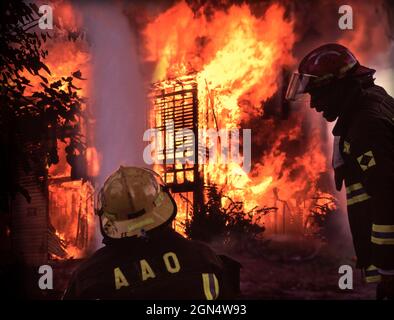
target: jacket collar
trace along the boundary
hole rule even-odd
[[[355,116],[363,107],[368,96],[367,92],[367,88],[365,89],[358,87],[352,89],[346,96],[341,103],[341,111],[339,115],[336,123],[332,131],[334,136],[342,136],[346,135],[346,132]]]

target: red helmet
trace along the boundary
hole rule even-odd
[[[375,73],[375,70],[360,65],[360,64],[353,54],[344,46],[337,44],[327,44],[317,48],[305,56],[301,62],[298,71],[293,74],[290,80],[286,95],[286,99],[290,100],[294,100],[297,94],[305,93],[314,88],[324,86],[329,84],[336,80],[348,77],[356,77]]]

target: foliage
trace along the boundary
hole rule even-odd
[[[333,221],[335,217],[336,207],[336,199],[332,196],[326,196],[318,195],[314,197],[315,203],[313,207],[311,208],[310,213],[306,221],[306,227],[310,230],[312,230],[312,235],[318,238],[327,239],[332,232],[331,231],[332,228],[336,228]]]
[[[190,238],[208,242],[218,239],[222,240],[224,244],[231,246],[236,245],[242,248],[245,243],[256,240],[264,232],[265,228],[261,224],[261,217],[277,209],[275,208],[258,208],[256,207],[249,211],[245,210],[243,202],[238,201],[234,201],[229,197],[223,194],[216,185],[206,186],[206,195],[207,201],[201,208],[199,212],[193,214],[192,219],[186,223],[186,233]],[[229,204],[224,207],[222,204],[222,199],[226,199]]]

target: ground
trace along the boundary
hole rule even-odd
[[[256,253],[251,254],[245,251],[241,253],[221,251],[242,264],[241,275],[241,290],[243,299],[297,299],[308,300],[319,299],[340,300],[375,299],[375,285],[365,284],[362,280],[361,271],[354,268],[355,260],[352,253],[351,244],[347,242],[339,242],[333,245],[314,239],[303,239],[291,237],[274,237],[259,257]],[[341,265],[349,265],[353,267],[353,290],[339,290],[338,281],[341,275],[337,271]],[[220,247],[216,248],[220,251]]]
[[[360,270],[354,269],[353,277],[353,290],[339,290],[338,283],[340,275],[338,271],[339,267],[344,264],[354,266],[355,262],[350,241],[338,241],[334,244],[310,238],[288,237],[275,236],[266,238],[271,240],[262,247],[250,247],[246,250],[230,250],[219,243],[211,243],[212,248],[218,253],[227,255],[241,263],[240,284],[242,294],[240,299],[258,299],[271,300],[290,299],[305,300],[328,299],[343,300],[374,299],[375,295],[375,286],[362,283]],[[39,290],[37,286],[37,273],[36,268],[27,271],[22,281],[25,285],[23,298],[45,299],[60,299],[73,271],[77,268],[82,260],[70,260],[66,261],[51,261],[54,277],[54,290]]]

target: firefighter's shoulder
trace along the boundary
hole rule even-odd
[[[383,122],[393,123],[394,113],[394,98],[389,95],[383,87],[377,86],[373,86],[372,88],[366,89],[359,106],[357,106],[358,111],[354,113],[355,117],[362,121],[368,122],[372,121],[372,124]]]
[[[86,282],[89,282],[93,279],[99,279],[106,275],[106,274],[111,267],[115,258],[116,258],[113,254],[114,252],[107,247],[102,247],[95,252],[91,255],[83,259],[74,271],[71,280],[78,283],[80,285]]]
[[[383,159],[387,159],[388,149],[392,149],[392,143],[394,140],[394,102],[391,106],[391,97],[384,91],[375,92],[372,98],[368,94],[362,104],[355,106],[358,109],[354,111],[344,140],[343,151],[344,153],[352,155],[364,172],[369,168],[376,168],[376,162],[379,167],[383,160],[377,161],[376,157]]]
[[[392,131],[394,124],[394,102],[391,107],[391,103],[384,103],[384,100],[377,101],[379,100],[366,99],[362,105],[358,106],[356,112],[353,113],[351,122],[349,128],[348,127],[347,140],[351,143],[357,141],[361,143],[363,142],[368,143],[368,141],[372,139],[374,143],[379,136],[384,135],[388,132]]]
[[[223,263],[220,258],[209,245],[201,241],[195,240],[187,239],[179,235],[176,235],[177,241],[179,246],[179,250],[184,253],[186,253],[195,259],[205,263],[210,263],[215,266],[219,268],[223,268]]]
[[[105,257],[108,256],[108,248],[104,247],[99,249],[89,257],[85,258],[79,262],[69,278],[68,284],[63,299],[70,300],[87,298],[88,299],[93,298],[86,295],[86,289],[92,287],[92,283],[94,283],[96,279],[103,279],[107,271],[101,261],[105,260]]]

